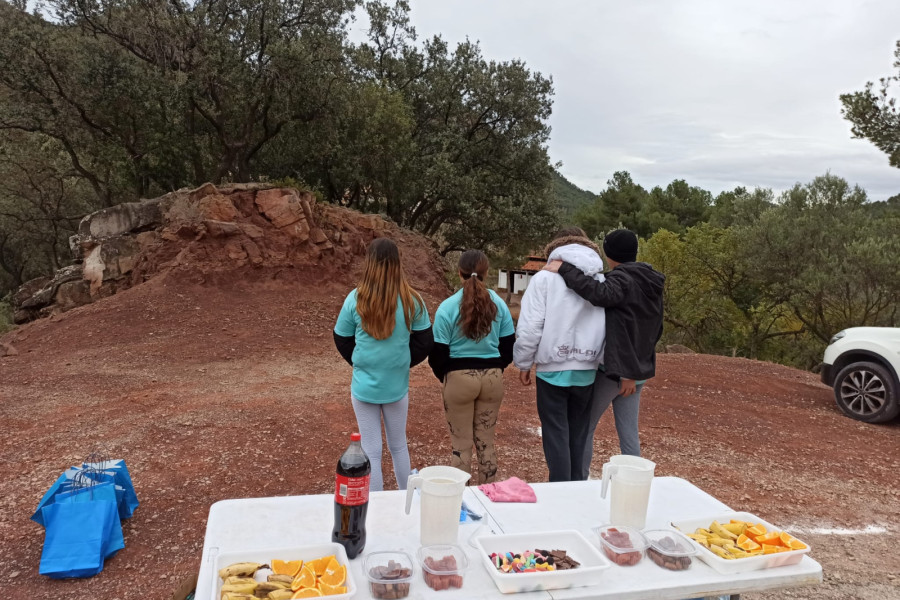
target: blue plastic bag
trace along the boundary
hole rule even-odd
[[[41,510],[45,529],[45,539],[40,564],[39,573],[53,578],[90,577],[102,571],[105,559],[112,556],[125,546],[115,496],[115,487],[111,482],[58,493],[55,497],[55,503],[44,506]]]

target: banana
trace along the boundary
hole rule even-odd
[[[270,592],[267,596],[268,600],[290,600],[293,596],[294,592],[289,589],[283,589]]]
[[[269,592],[281,589],[289,589],[291,584],[284,582],[273,582],[259,582],[257,585],[254,593],[259,597],[265,597]]]
[[[256,600],[255,596],[247,594],[231,593],[226,592],[221,595],[221,600]]]
[[[736,523],[732,523],[724,524],[721,526],[726,530],[735,535],[739,536],[744,533],[744,531],[748,524],[741,522]]]
[[[727,560],[731,560],[735,559],[735,556],[719,546],[711,545],[708,549],[722,558]]]
[[[255,591],[258,583],[254,581],[251,583],[229,584],[223,585],[220,590],[222,594],[229,593],[244,594],[248,594],[252,595]]]
[[[729,545],[734,545],[734,540],[718,536],[713,536],[706,539],[712,545],[724,546]]]
[[[278,582],[287,583],[289,586],[293,581],[293,577],[289,575],[279,574],[273,574],[268,575],[267,582]]]
[[[712,534],[710,530],[709,529],[701,528],[697,528],[694,533],[698,535],[702,535],[706,537],[710,537]]]
[[[250,583],[255,584],[256,580],[252,578],[248,577],[230,576],[224,580],[223,585],[240,584],[245,584]]]
[[[240,563],[235,563],[225,567],[219,571],[219,577],[224,580],[231,576],[246,577],[251,577],[255,574],[257,570],[268,565],[252,562],[242,562]]]
[[[711,532],[721,537],[735,541],[739,538],[739,537],[726,529],[719,523],[717,521],[713,521],[710,527]]]

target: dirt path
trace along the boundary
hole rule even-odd
[[[0,359],[0,414],[6,432],[0,447],[0,556],[4,556],[0,584],[7,598],[99,599],[168,598],[176,584],[198,568],[207,513],[211,503],[228,498],[329,492],[335,462],[355,422],[347,397],[350,372],[333,349],[330,330],[347,286],[321,280],[303,291],[277,283],[222,290],[161,283],[141,285],[104,301],[26,327],[3,338],[17,347],[19,356]],[[734,508],[754,512],[808,540],[826,572],[824,586],[744,598],[900,598],[900,557],[892,543],[900,531],[900,425],[868,426],[843,417],[814,375],[767,363],[700,355],[661,355],[658,375],[644,391],[642,414],[644,454],[658,463],[658,474],[684,477]],[[57,475],[100,444],[128,462],[142,506],[124,525],[126,548],[108,562],[103,573],[89,580],[51,581],[36,572],[44,535],[29,518],[40,497]],[[532,388],[523,389],[507,371],[507,390],[497,434],[501,474],[539,482],[546,478]],[[409,438],[413,466],[447,463],[449,441],[436,382],[426,367],[417,367],[412,378]],[[595,467],[618,449],[610,416],[606,416],[595,439]],[[386,485],[394,484],[386,461]]]

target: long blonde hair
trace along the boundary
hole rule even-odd
[[[399,250],[394,242],[386,238],[379,238],[372,241],[368,246],[362,278],[357,288],[357,298],[356,309],[360,317],[363,330],[374,339],[383,340],[391,336],[396,325],[395,318],[398,295],[402,304],[406,327],[410,332],[416,312],[424,303],[420,295],[409,284],[401,267]]]

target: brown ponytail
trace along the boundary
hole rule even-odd
[[[479,250],[468,250],[461,255],[459,262],[459,271],[463,281],[463,291],[460,309],[459,326],[464,336],[478,342],[490,333],[497,314],[497,308],[484,282],[490,264],[485,254]]]

